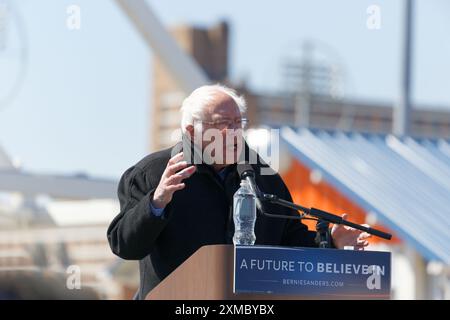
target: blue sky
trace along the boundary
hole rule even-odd
[[[29,58],[25,81],[13,103],[0,110],[0,145],[11,155],[21,160],[24,168],[28,171],[72,174],[82,172],[96,176],[118,178],[122,172],[147,153],[151,91],[151,51],[141,39],[126,17],[112,0],[13,0],[24,19],[27,33]],[[398,93],[401,38],[402,1],[326,0],[236,1],[179,0],[147,1],[166,26],[181,23],[208,25],[227,18],[231,25],[231,77],[235,80],[245,78],[251,87],[259,91],[275,91],[280,89],[280,61],[307,39],[314,39],[331,47],[345,64],[349,80],[346,95],[361,99],[394,102]],[[421,104],[450,109],[450,94],[448,76],[450,72],[450,42],[447,37],[450,30],[450,2],[443,0],[417,0],[414,50],[414,102]],[[81,31],[71,31],[66,28],[66,7],[72,3],[81,7]],[[381,29],[374,31],[366,28],[367,7],[373,3],[381,7]],[[14,69],[0,58],[0,83],[7,80]]]

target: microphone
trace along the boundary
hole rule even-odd
[[[242,163],[237,165],[237,170],[239,175],[242,179],[247,181],[253,194],[255,195],[256,202],[256,206],[259,212],[263,215],[267,217],[275,218],[280,219],[280,218],[285,219],[300,220],[304,217],[301,215],[294,215],[274,214],[266,212],[263,205],[261,200],[269,202],[275,202],[269,197],[275,197],[278,201],[278,197],[261,192],[258,187],[255,180],[255,172],[252,166],[248,163]],[[294,208],[294,210],[298,211],[298,208]]]
[[[253,194],[255,195],[256,201],[256,206],[259,211],[264,214],[265,212],[263,208],[263,206],[260,199],[261,195],[261,193],[255,181],[255,174],[254,170],[250,164],[246,163],[242,164],[238,164],[237,169],[238,173],[241,178],[242,179],[247,181]]]
[[[246,162],[242,164],[238,164],[237,169],[239,175],[242,179],[247,181],[253,194],[255,195],[256,205],[257,208],[260,213],[265,216],[268,217],[280,219],[280,218],[285,219],[302,220],[302,215],[292,215],[274,214],[266,212],[261,200],[270,202],[272,202],[265,197],[271,196],[260,191],[256,183],[255,178],[255,172],[252,166]]]

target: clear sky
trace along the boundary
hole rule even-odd
[[[27,171],[72,174],[81,172],[96,176],[118,178],[123,171],[141,158],[147,153],[151,91],[151,52],[113,0],[9,0],[19,11],[25,23],[29,56],[25,81],[13,103],[0,110],[0,144],[8,153],[22,162]],[[332,48],[344,63],[348,77],[348,85],[345,92],[349,97],[393,103],[398,96],[402,21],[402,0],[371,1],[361,0],[282,0],[278,1],[242,0],[213,1],[203,0],[147,0],[165,25],[184,23],[207,25],[226,19],[231,23],[231,77],[236,80],[245,78],[253,89],[260,91],[275,91],[280,89],[280,74],[281,60],[295,50],[306,39],[314,39]],[[446,0],[416,0],[416,19],[414,43],[414,103],[450,109],[450,90],[448,76],[450,72],[450,2]],[[67,7],[73,3],[81,8],[81,30],[71,31],[66,27]],[[367,7],[374,4],[381,8],[381,30],[369,30],[366,25]],[[15,68],[4,59],[0,50],[0,85],[14,76]]]

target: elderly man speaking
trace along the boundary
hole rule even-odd
[[[254,169],[256,182],[263,192],[273,194],[285,200],[292,201],[289,191],[278,174],[261,174],[265,165],[254,151],[248,148],[242,136],[247,120],[243,116],[246,107],[244,99],[236,94],[234,90],[221,85],[208,85],[196,89],[183,102],[181,109],[182,141],[171,148],[156,152],[147,156],[126,171],[120,181],[118,191],[121,211],[110,224],[107,233],[109,244],[114,253],[124,259],[140,260],[140,286],[137,298],[144,299],[149,291],[202,246],[216,244],[231,244],[234,231],[232,206],[233,196],[240,184],[237,167],[241,161],[247,161],[252,154],[256,156],[251,164]],[[306,225],[295,219],[279,219],[258,215],[255,226],[256,244],[271,245],[317,247],[316,232],[308,230]],[[362,250],[367,244],[368,234],[343,226],[334,226],[331,232],[333,245],[338,248],[352,246]],[[298,215],[297,211],[268,204],[265,210],[282,215]]]

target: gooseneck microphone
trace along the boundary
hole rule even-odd
[[[254,193],[256,200],[256,206],[259,212],[263,215],[274,218],[280,218],[300,220],[302,219],[302,215],[291,215],[273,214],[266,212],[263,204],[261,199],[265,200],[265,194],[260,191],[256,183],[255,178],[255,172],[252,166],[249,163],[237,164],[237,169],[238,173],[242,180],[246,180],[248,183],[252,192]]]
[[[255,179],[255,174],[254,170],[250,164],[246,163],[242,164],[238,164],[237,169],[238,173],[242,180],[246,180],[248,183],[253,194],[255,195],[256,199],[256,204],[257,208],[260,212],[264,212],[263,206],[260,199],[261,195],[261,193],[258,187],[257,186]]]

